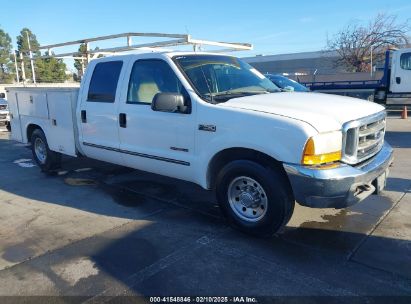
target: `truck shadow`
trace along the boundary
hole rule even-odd
[[[219,223],[201,216],[195,213],[173,210],[167,213],[150,218],[150,224],[134,227],[126,232],[118,231],[81,241],[34,262],[33,269],[39,270],[51,280],[62,295],[100,296],[106,301],[113,295],[166,296],[172,295],[185,296],[212,295],[250,296],[252,290],[252,296],[295,295],[339,296],[368,295],[411,295],[411,262],[410,257],[411,241],[371,236],[347,259],[347,255],[340,256],[329,252],[285,241],[280,237],[272,239],[261,239],[250,237],[224,227]],[[87,259],[93,267],[92,275],[86,275],[72,284],[65,279],[64,273],[57,270],[63,264],[67,272],[71,271],[70,261],[78,261]],[[298,228],[301,234],[330,239],[335,238],[336,232],[310,228]],[[364,238],[364,235],[345,232],[337,239],[350,238]],[[344,281],[340,278],[351,278]]]
[[[410,193],[411,191],[411,179],[401,178],[393,177],[389,177],[387,180],[387,184],[385,190],[388,191],[402,192],[406,193]]]
[[[0,180],[0,189],[31,200],[31,204],[49,203],[114,217],[122,217],[134,220],[126,227],[93,236],[65,246],[37,259],[32,263],[40,263],[35,268],[43,273],[61,290],[61,294],[76,295],[98,294],[108,287],[114,295],[123,292],[119,286],[127,286],[132,293],[144,295],[175,294],[181,295],[216,294],[248,295],[250,289],[257,295],[265,295],[277,292],[282,294],[291,292],[286,285],[301,274],[307,280],[316,279],[321,281],[317,287],[298,281],[302,289],[294,292],[317,292],[322,295],[326,286],[330,295],[333,291],[331,283],[326,283],[329,276],[350,277],[356,268],[345,263],[345,267],[335,268],[335,259],[345,261],[349,255],[352,261],[411,277],[410,241],[371,236],[367,238],[366,232],[345,231],[340,227],[354,227],[362,222],[362,214],[340,212],[325,216],[319,221],[308,218],[296,227],[288,226],[273,239],[266,240],[250,237],[228,228],[211,193],[189,183],[92,160],[65,158],[61,169],[50,175],[44,175],[35,167],[20,167],[12,161],[16,158],[30,160],[31,155],[28,149],[0,140],[0,146],[2,150],[0,171],[11,180]],[[99,272],[70,283],[64,279],[64,272],[57,271],[59,263],[88,258]],[[33,257],[30,252],[19,256],[26,249],[22,246],[15,246],[3,257],[18,262]],[[380,286],[377,279],[372,287],[382,292],[396,286]],[[358,271],[354,280],[370,280],[366,272]],[[379,218],[390,205],[388,201],[374,218]],[[98,198],[84,201],[83,196]],[[407,285],[406,292],[411,293],[411,286]],[[103,199],[108,194],[113,201]],[[390,248],[390,254],[380,248]],[[396,191],[403,190],[404,186],[399,186]],[[244,284],[250,287],[244,291]]]

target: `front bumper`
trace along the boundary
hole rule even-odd
[[[377,185],[376,179],[384,174],[388,174],[388,168],[392,162],[393,158],[393,150],[389,144],[385,142],[380,152],[368,160],[359,165],[353,166],[342,163],[333,168],[310,167],[301,165],[284,163],[284,168],[288,175],[296,201],[305,206],[316,208],[344,208],[354,204],[364,199],[376,191],[376,185],[378,191],[382,190],[384,185]]]
[[[10,122],[10,118],[9,113],[8,111],[0,111],[0,123],[3,123]]]

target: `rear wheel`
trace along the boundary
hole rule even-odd
[[[373,101],[377,103],[384,104],[386,101],[387,96],[386,95],[386,91],[384,90],[378,90],[374,92],[374,97]]]
[[[292,194],[288,181],[280,169],[270,168],[265,167],[255,162],[247,160],[238,160],[227,164],[219,173],[217,179],[217,198],[224,214],[232,225],[247,233],[263,237],[271,236],[289,221],[293,212],[295,203]]]
[[[35,129],[31,137],[31,145],[33,157],[36,162],[43,172],[47,172],[59,167],[61,162],[61,154],[50,150],[45,136],[43,131],[39,129]]]

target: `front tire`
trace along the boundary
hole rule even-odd
[[[6,128],[8,131],[9,133],[11,130],[11,126],[10,122],[6,122]]]
[[[278,168],[265,167],[255,162],[247,160],[238,160],[229,163],[222,169],[218,175],[216,192],[218,201],[223,212],[232,226],[242,231],[256,236],[265,237],[271,237],[282,227],[288,222],[292,215],[295,203],[288,180],[282,171]]]
[[[59,167],[61,162],[61,154],[50,150],[45,136],[43,130],[37,129],[32,133],[31,140],[31,145],[33,157],[37,164],[43,172],[49,172]]]

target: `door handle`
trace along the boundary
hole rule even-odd
[[[399,84],[401,83],[401,77],[396,77],[396,83]]]
[[[123,128],[126,128],[127,121],[126,116],[126,114],[124,113],[120,113],[119,116],[119,126]]]
[[[87,115],[85,110],[81,110],[81,119],[82,123],[86,123],[87,121]]]

